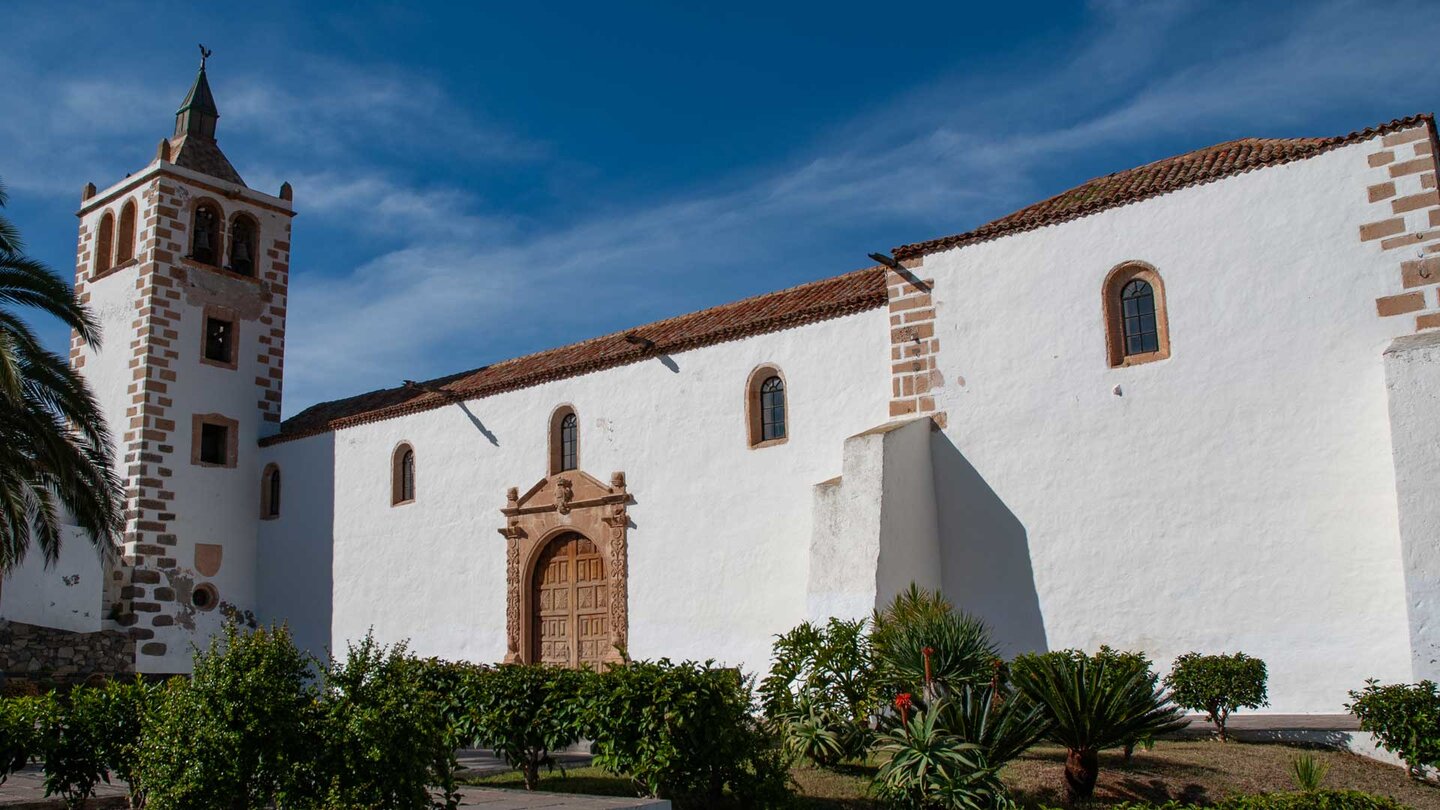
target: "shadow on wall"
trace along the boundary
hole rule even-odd
[[[298,646],[323,658],[330,646],[333,612],[334,432],[276,446],[279,450],[271,456],[283,472],[280,517],[259,522],[257,550],[257,616],[263,623],[287,623]]]
[[[942,591],[957,607],[983,618],[991,629],[1004,657],[1024,652],[1049,650],[1035,583],[1025,527],[943,431],[931,432],[931,452],[936,500]]]

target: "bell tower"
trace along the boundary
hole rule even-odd
[[[118,564],[106,573],[107,625],[126,629],[136,640],[136,670],[151,673],[189,672],[192,642],[203,645],[227,618],[250,619],[255,597],[255,553],[261,493],[256,441],[276,431],[280,422],[292,204],[288,182],[275,197],[249,188],[221,150],[216,135],[219,112],[207,78],[204,46],[199,70],[176,115],[172,136],[159,142],[152,162],[103,191],[87,184],[80,209],[75,290],[104,326],[104,345],[98,353],[72,339],[71,362],[87,376],[108,417],[126,490],[126,527]]]

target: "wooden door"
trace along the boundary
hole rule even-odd
[[[601,553],[590,540],[578,534],[568,534],[552,540],[541,553],[535,568],[532,595],[532,661],[573,667],[586,664],[598,667],[605,655],[609,641],[608,624],[608,592]]]

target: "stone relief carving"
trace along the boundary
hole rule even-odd
[[[507,598],[506,605],[507,643],[506,664],[529,661],[534,628],[529,627],[532,610],[530,582],[536,559],[552,538],[571,532],[581,534],[599,547],[605,564],[610,613],[610,649],[607,660],[622,661],[628,648],[628,505],[631,500],[623,471],[613,473],[608,486],[585,472],[574,470],[544,478],[521,496],[517,488],[509,488],[503,514],[507,522],[498,532],[507,539]]]

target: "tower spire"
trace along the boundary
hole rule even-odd
[[[219,114],[206,74],[206,62],[213,52],[207,49],[200,44],[201,62],[195,80],[176,114],[175,137],[194,135],[213,139]]]
[[[212,52],[200,44],[201,63],[193,83],[176,114],[174,134],[157,154],[158,159],[242,186],[244,182],[220,149],[214,137],[219,113],[205,73],[207,62]]]

